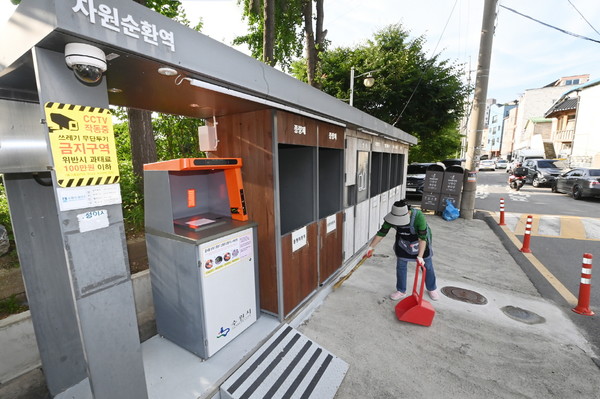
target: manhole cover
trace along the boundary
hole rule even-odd
[[[441,289],[442,293],[448,297],[457,300],[473,304],[484,305],[488,302],[486,298],[480,294],[474,291],[458,287],[446,286]]]
[[[509,317],[515,320],[528,324],[540,324],[546,322],[545,318],[535,313],[518,307],[510,306],[506,306],[500,309]]]

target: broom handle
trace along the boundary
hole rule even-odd
[[[336,289],[340,287],[353,273],[356,270],[362,265],[367,258],[366,255],[359,261],[359,262],[348,274],[343,277],[337,282],[334,284],[333,288]]]

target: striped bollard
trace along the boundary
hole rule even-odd
[[[528,214],[526,225],[523,242],[523,245],[520,251],[526,253],[530,253],[532,252],[530,248],[531,229],[532,225],[532,216]]]
[[[506,225],[505,221],[505,217],[504,210],[505,212],[504,205],[504,198],[500,198],[500,217],[499,224],[500,226],[504,226]]]
[[[578,303],[576,307],[572,309],[575,312],[582,315],[593,316],[594,312],[589,308],[590,300],[591,285],[592,263],[592,254],[586,252],[583,256],[581,275],[581,279],[579,293]]]

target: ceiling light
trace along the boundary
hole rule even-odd
[[[174,76],[178,74],[178,73],[175,69],[168,67],[161,67],[159,68],[158,69],[158,73],[165,76]]]
[[[120,93],[124,90],[117,88],[110,88],[109,87],[108,92],[113,93]]]

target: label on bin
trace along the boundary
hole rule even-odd
[[[204,276],[209,276],[234,264],[247,257],[253,257],[253,234],[251,228],[241,233],[227,236],[201,245],[200,250],[200,264]]]

